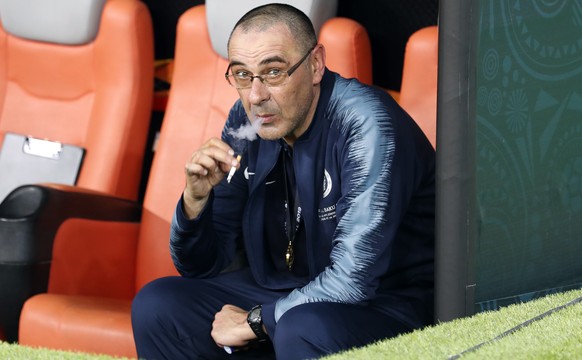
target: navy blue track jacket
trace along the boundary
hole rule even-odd
[[[435,173],[435,152],[422,131],[387,93],[326,70],[321,86],[320,98],[310,129],[293,144],[293,163],[305,229],[309,278],[302,282],[273,271],[263,233],[265,205],[265,179],[277,162],[281,148],[281,142],[258,139],[242,145],[244,151],[240,169],[229,184],[224,181],[213,189],[209,203],[197,219],[188,220],[184,217],[180,200],[173,220],[170,247],[175,266],[182,275],[188,277],[210,277],[224,270],[233,260],[237,246],[244,247],[251,271],[258,284],[270,289],[295,289],[274,304],[263,304],[263,320],[269,333],[273,333],[276,322],[289,309],[307,302],[337,302],[371,306],[394,317],[414,329],[432,322],[433,306]],[[241,149],[240,141],[232,137],[227,129],[235,129],[249,122],[241,102],[237,101],[231,110],[222,136],[236,151]]]

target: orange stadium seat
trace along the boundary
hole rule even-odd
[[[431,26],[416,31],[408,40],[404,56],[404,63],[401,87],[399,98],[399,103],[412,117],[422,129],[434,147],[436,148],[437,97],[438,61],[438,26]]]
[[[144,154],[150,119],[153,90],[153,31],[148,9],[138,0],[55,0],[51,1],[0,1],[0,148],[9,143],[5,140],[21,136],[28,141],[35,139],[41,142],[48,140],[58,145],[79,147],[86,151],[75,183],[82,191],[94,191],[134,200],[138,198]],[[14,197],[10,200],[3,195],[0,199],[0,295],[0,332],[5,340],[13,341],[17,336],[18,318],[23,301],[32,294],[46,290],[45,266],[51,255],[51,244],[38,245],[48,233],[32,233],[27,226],[43,220],[27,209],[25,219],[13,218],[15,206],[23,211],[31,204],[26,202],[18,205]],[[52,182],[54,171],[47,171],[48,178],[35,176],[40,172],[36,167],[27,171],[31,174],[18,179],[17,186],[26,183]],[[13,171],[0,167],[0,182],[8,181],[5,194],[9,196],[15,179]],[[7,159],[7,151],[2,151],[3,159]],[[34,264],[24,265],[30,259]],[[39,207],[44,200],[39,198]]]
[[[11,132],[83,147],[86,152],[77,182],[78,186],[131,199],[137,199],[150,115],[153,90],[153,38],[151,20],[147,8],[138,0],[94,0],[81,2],[72,0],[1,2],[0,11],[3,25],[0,29],[0,146],[6,133]],[[95,18],[94,34],[81,38],[84,29],[73,28],[69,31],[64,24],[84,27],[91,17]],[[84,10],[85,22],[65,17],[79,17]],[[68,39],[69,33],[79,38]]]
[[[54,242],[53,258],[47,293],[36,295],[25,302],[20,322],[20,344],[133,357],[137,356],[131,329],[130,309],[132,297],[146,283],[161,276],[177,275],[170,258],[168,245],[170,223],[176,203],[184,187],[183,166],[192,154],[208,137],[219,136],[230,108],[238,98],[237,92],[225,82],[224,73],[229,62],[211,45],[209,30],[216,28],[228,33],[234,22],[224,23],[229,16],[233,19],[240,17],[246,10],[227,15],[228,9],[240,8],[242,3],[249,10],[257,1],[230,0],[230,5],[224,5],[225,0],[208,0],[205,5],[196,6],[184,13],[178,23],[174,68],[169,99],[142,206],[125,202],[88,193],[78,194],[82,199],[66,198],[66,202],[83,202],[86,208],[100,209],[108,214],[122,205],[119,220],[108,221],[74,217],[60,219]],[[323,25],[319,34],[320,41],[326,46],[329,67],[347,77],[362,77],[364,81],[371,82],[371,51],[366,31],[358,24],[350,20],[334,18],[328,7],[336,8],[334,2],[327,0],[301,1],[329,14],[319,20]],[[50,197],[63,198],[59,190],[36,187],[51,193]],[[226,38],[222,39],[222,46],[226,47]]]

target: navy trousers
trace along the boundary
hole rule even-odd
[[[162,278],[149,283],[136,296],[132,305],[132,325],[139,358],[151,360],[160,359],[281,359],[312,359],[354,347],[358,347],[411,330],[389,316],[369,307],[334,303],[311,303],[298,306],[286,312],[277,323],[274,338],[253,348],[228,354],[216,345],[210,334],[214,315],[227,303],[249,310],[253,305],[274,302],[289,291],[274,291],[257,286],[248,269],[225,274],[209,279],[193,279],[178,277]]]

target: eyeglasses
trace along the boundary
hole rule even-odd
[[[314,46],[294,65],[287,70],[286,71],[275,68],[269,70],[266,74],[258,75],[254,75],[247,71],[242,70],[229,74],[231,65],[228,66],[225,76],[230,85],[238,89],[246,89],[251,87],[254,79],[257,78],[268,87],[276,87],[284,85],[287,83],[289,78],[306,59],[315,48]]]

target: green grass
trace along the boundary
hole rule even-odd
[[[20,346],[16,344],[11,344],[4,342],[0,342],[0,359],[7,360],[82,360],[113,360],[124,359],[122,358],[118,358],[105,355],[97,355],[84,353],[33,348],[32,347]]]
[[[447,359],[475,346],[493,339],[518,325],[550,310],[582,297],[582,289],[551,295],[525,303],[509,306],[496,311],[480,313],[474,316],[436,325],[362,348],[352,350],[324,358],[328,360],[410,359]],[[508,335],[462,355],[462,359],[582,359],[582,301],[555,312]],[[51,360],[55,359],[72,360],[82,359],[95,360],[110,360],[114,358],[108,356],[29,348],[0,342],[0,359]]]
[[[490,340],[522,323],[556,307],[560,306],[582,296],[582,289],[548,296],[530,302],[508,306],[497,311],[480,313],[470,317],[443,323],[362,348],[327,357],[326,360],[400,359],[447,359],[477,345]],[[553,313],[500,339],[487,344],[474,351],[464,354],[461,359],[582,359],[582,303],[578,303]]]

